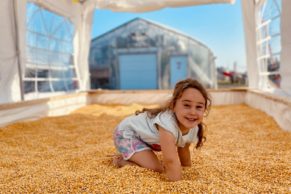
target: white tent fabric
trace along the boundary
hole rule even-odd
[[[154,0],[103,0],[97,0],[98,3],[96,4],[97,8],[104,9],[109,9],[113,11],[124,12],[143,12],[156,10],[168,7],[175,7],[190,6],[206,4],[221,3],[234,3],[235,0],[158,0],[160,1]]]
[[[257,59],[257,45],[256,34],[257,30],[256,25],[256,8],[263,3],[268,0],[262,0],[250,1],[246,0],[241,2],[243,14],[246,50],[247,66],[248,73],[249,89],[254,89],[260,95],[254,95],[253,93],[249,93],[246,98],[246,103],[251,106],[259,109],[263,111],[272,116],[283,129],[287,130],[291,130],[290,126],[291,122],[291,116],[290,100],[291,92],[291,65],[290,67],[291,59],[291,39],[290,35],[291,31],[291,10],[291,0],[282,0],[281,29],[281,61],[280,66],[281,84],[281,88],[273,91],[273,96],[274,97],[269,97],[272,93],[266,93],[262,91],[265,88],[260,88],[259,84],[260,80],[259,75],[259,71]],[[281,98],[285,98],[282,102]],[[274,100],[267,100],[272,99]]]
[[[16,1],[4,0],[0,2],[0,17],[2,18],[0,22],[1,41],[0,52],[0,89],[1,93],[0,98],[0,102],[13,102],[21,100],[21,92],[19,87],[21,80],[20,81],[19,71],[24,65],[23,61],[23,57],[24,57],[22,52],[24,47],[23,42],[25,36],[21,33],[17,32],[23,32],[25,28],[25,23],[23,20],[23,13],[25,13],[25,1]]]
[[[255,12],[255,1],[241,1],[242,8],[243,14],[244,30],[246,50],[246,58],[247,64],[248,80],[249,88],[258,88],[259,79],[258,73],[256,48],[256,33]]]
[[[26,6],[27,0],[23,0],[19,1],[15,0],[0,0],[0,14],[1,18],[7,18],[0,21],[1,36],[0,59],[0,89],[1,93],[0,98],[0,103],[15,102],[21,100],[21,89],[20,82],[21,82],[19,74],[24,74],[25,62],[25,48],[26,26],[25,28],[26,20]],[[80,85],[80,90],[87,90],[90,88],[89,79],[88,56],[89,46],[91,39],[91,30],[93,14],[95,7],[91,5],[84,5],[77,3],[73,3],[69,0],[58,1],[50,0],[31,0],[28,2],[33,2],[47,9],[69,18],[75,26],[74,47],[75,48],[74,59],[76,66],[78,78]]]
[[[282,0],[282,4],[281,25],[281,45],[282,49],[281,56],[281,60],[280,73],[282,78],[281,83],[281,88],[286,95],[291,96],[291,35],[290,37],[291,31],[291,19],[290,21],[291,15],[291,1],[289,0]]]
[[[244,25],[246,51],[249,88],[259,89],[264,90],[264,88],[260,88],[259,83],[259,71],[257,59],[258,58],[257,54],[256,25],[256,11],[261,4],[268,0],[263,0],[249,1],[241,1],[242,5]],[[291,96],[291,65],[290,67],[291,59],[291,39],[290,35],[291,31],[291,1],[287,0],[282,0],[281,26],[281,61],[280,66],[281,84],[279,89],[275,89],[272,93],[284,96]]]
[[[86,90],[90,88],[89,79],[88,57],[90,41],[91,41],[91,30],[92,22],[94,7],[91,5],[84,5],[77,3],[73,3],[69,0],[64,1],[44,0],[30,0],[30,2],[34,2],[41,6],[50,10],[53,10],[59,14],[69,18],[75,26],[76,31],[74,41],[74,48],[75,52],[74,59],[76,65],[80,86],[80,90]]]

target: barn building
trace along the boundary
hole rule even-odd
[[[215,58],[214,54],[207,46],[191,37],[177,31],[151,21],[139,18],[136,18],[115,28],[108,32],[93,39],[91,43],[89,60],[91,79],[91,88],[130,89],[166,89],[173,88],[176,82],[187,77],[195,78],[204,84],[208,88],[216,88]]]

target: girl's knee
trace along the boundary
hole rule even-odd
[[[156,165],[154,166],[152,167],[154,168],[150,168],[153,170],[160,173],[164,172],[164,169],[162,165]]]

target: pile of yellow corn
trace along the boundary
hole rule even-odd
[[[0,129],[0,193],[170,193],[291,193],[291,133],[281,130],[272,118],[261,112],[244,105],[214,106],[206,120],[208,126],[207,135],[207,140],[202,149],[196,150],[191,154],[192,160],[192,167],[183,169],[183,180],[176,182],[168,182],[164,175],[135,166],[128,166],[118,169],[113,166],[109,155],[115,153],[112,138],[113,128],[127,115],[133,113],[143,105],[134,105],[129,106],[106,105],[91,105],[83,108],[68,116],[44,118],[36,121],[16,123]]]

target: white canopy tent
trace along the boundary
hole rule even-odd
[[[1,121],[0,124],[5,124],[20,119],[34,118],[35,116],[52,115],[48,113],[40,114],[38,110],[33,113],[26,112],[24,116],[16,117],[13,111],[9,114],[4,109],[8,107],[4,103],[15,103],[27,100],[24,95],[23,80],[27,63],[27,54],[26,45],[27,37],[26,22],[27,2],[38,4],[37,5],[67,18],[74,25],[73,44],[73,61],[79,86],[78,91],[87,91],[90,89],[89,80],[88,55],[91,38],[91,32],[93,15],[95,8],[102,9],[109,9],[113,11],[128,12],[143,12],[161,9],[167,7],[172,7],[191,6],[204,4],[221,3],[234,3],[234,0],[162,0],[158,1],[154,0],[61,0],[57,1],[53,0],[0,0],[0,16],[2,19],[0,22],[1,41],[0,52],[0,103],[4,105],[0,106],[0,118],[7,117]],[[258,61],[264,56],[259,56],[258,46],[263,40],[257,40],[257,34],[260,28],[257,23],[258,15],[263,3],[268,0],[242,0],[242,5],[246,46],[248,75],[250,92],[252,90],[259,91],[244,94],[244,100],[231,99],[228,103],[243,102],[260,109],[273,116],[282,128],[290,131],[291,121],[291,59],[291,40],[290,34],[291,30],[291,1],[287,0],[282,0],[281,27],[281,43],[280,68],[281,84],[279,88],[271,90],[262,83],[264,76],[260,69]],[[267,90],[271,96],[263,98],[268,100],[264,102],[257,94],[258,92],[263,94]],[[230,94],[222,96],[216,93],[212,96],[217,99],[213,101],[219,102]],[[280,107],[267,101],[272,99],[274,103],[280,103]],[[271,21],[262,21],[261,27]],[[268,103],[267,107],[264,103]]]
[[[281,19],[281,32],[280,30],[281,38],[281,59],[280,68],[281,82],[280,89],[270,91],[265,87],[260,86],[261,79],[260,76],[258,59],[260,61],[260,56],[257,45],[258,45],[260,40],[257,39],[257,34],[261,27],[270,23],[270,20],[263,21],[260,25],[256,25],[259,16],[260,18],[259,12],[262,5],[266,0],[258,0],[252,1],[246,0],[248,1],[242,1],[243,18],[244,22],[245,35],[247,62],[247,66],[249,81],[249,88],[259,89],[262,90],[266,90],[272,93],[277,94],[283,96],[291,96],[291,65],[290,67],[291,59],[291,55],[289,54],[291,50],[291,40],[290,36],[291,28],[291,20],[290,22],[291,14],[291,2],[287,0],[282,0],[282,12],[280,17]]]
[[[72,22],[75,27],[74,42],[74,63],[76,67],[80,84],[80,90],[84,90],[89,89],[89,73],[87,60],[88,56],[89,45],[91,40],[91,32],[92,18],[94,7],[83,5],[79,3],[74,3],[68,0],[64,1],[45,0],[41,1],[36,0],[30,1],[25,0],[17,1],[5,0],[0,2],[0,13],[2,18],[7,18],[0,21],[1,31],[1,41],[2,43],[0,49],[0,64],[1,70],[0,75],[1,79],[0,86],[1,93],[0,100],[1,103],[10,102],[15,102],[23,99],[22,88],[20,83],[23,76],[26,63],[25,47],[26,41],[26,6],[27,2],[33,2],[49,10],[68,18]]]

